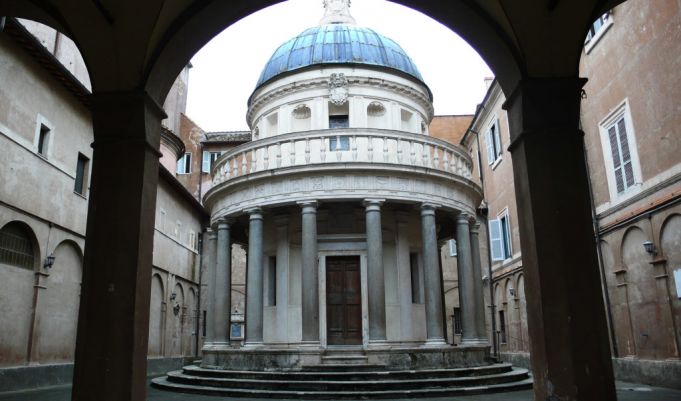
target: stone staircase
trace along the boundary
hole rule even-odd
[[[196,366],[188,366],[179,371],[169,372],[167,376],[152,380],[152,386],[173,391],[234,397],[288,399],[397,399],[423,397],[439,397],[509,391],[532,388],[532,381],[527,370],[501,363],[478,367],[449,369],[399,370],[385,370],[383,366],[369,364],[360,356],[327,354],[320,365],[303,366],[300,370],[278,371],[244,371],[209,369]]]

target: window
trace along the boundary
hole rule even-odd
[[[625,99],[600,125],[600,132],[611,200],[622,195],[641,182],[641,178],[636,144],[627,101]]]
[[[276,256],[270,256],[268,259],[267,271],[266,296],[267,301],[266,306],[276,306]]]
[[[330,138],[329,147],[330,151],[339,151],[348,150],[350,149],[349,138],[350,137],[344,136],[338,136]]]
[[[186,153],[178,160],[177,165],[177,174],[187,174],[191,173],[191,153]]]
[[[418,253],[410,253],[411,284],[412,304],[420,304],[424,303],[423,296],[423,285],[421,269]]]
[[[498,311],[499,319],[499,339],[502,344],[507,342],[506,333],[506,329],[505,314],[503,310]]]
[[[485,140],[487,145],[488,163],[491,165],[501,158],[502,150],[502,144],[500,135],[499,124],[499,120],[495,119],[493,124],[489,128],[485,135]]]
[[[28,229],[21,224],[17,223],[9,223],[0,230],[0,264],[4,264],[33,270],[35,265],[36,259],[34,243],[31,234]]]
[[[457,256],[457,244],[455,239],[452,239],[448,240],[449,255],[450,257],[454,257]]]
[[[202,155],[202,172],[205,173],[210,173],[213,165],[216,160],[224,153],[222,152],[214,152],[204,151]]]
[[[46,158],[47,158],[48,154],[48,150],[50,143],[51,135],[51,131],[48,127],[41,123],[38,135],[38,139],[37,150],[39,154]]]
[[[459,335],[463,334],[462,326],[462,322],[461,309],[458,307],[454,307],[453,310],[453,316],[452,314],[453,324],[454,334]]]
[[[347,115],[333,115],[329,116],[329,127],[330,129],[334,129],[349,128],[349,116]]]
[[[75,182],[73,191],[83,196],[87,187],[87,176],[88,172],[89,160],[87,157],[80,153],[78,153]]]
[[[162,208],[160,208],[159,213],[159,215],[156,226],[161,232],[165,231],[166,213],[166,211]]]
[[[493,261],[502,261],[511,257],[512,255],[509,217],[507,212],[496,219],[489,220],[490,249]]]
[[[181,229],[182,223],[178,220],[176,223],[174,230],[174,234],[175,238],[179,240],[180,236]]]
[[[196,236],[195,232],[192,230],[190,230],[189,233],[188,244],[191,249],[195,250],[197,249]]]
[[[585,41],[585,50],[588,55],[591,49],[600,39],[603,35],[609,28],[612,24],[612,17],[610,12],[608,12],[596,19],[589,29]]]

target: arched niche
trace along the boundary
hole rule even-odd
[[[53,253],[55,258],[53,266],[49,270],[49,275],[45,281],[45,289],[40,294],[36,310],[35,345],[35,353],[32,359],[41,363],[58,363],[71,362],[75,354],[75,347],[83,260],[82,251],[77,243],[66,240],[57,245]]]

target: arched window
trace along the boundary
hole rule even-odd
[[[31,230],[23,224],[18,222],[13,222],[4,226],[0,231],[0,264],[5,264],[33,270],[37,259],[36,254],[37,247],[34,244],[34,239]]]

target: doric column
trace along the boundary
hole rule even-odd
[[[77,401],[96,400],[146,400],[147,376],[147,354],[154,223],[157,191],[161,121],[166,116],[161,107],[143,91],[93,94],[90,98],[94,135],[91,181],[76,346],[72,399]],[[115,168],[121,164],[123,154],[125,158],[125,168]]]
[[[210,228],[208,228],[205,235],[206,239],[203,246],[203,261],[205,265],[207,289],[206,300],[206,333],[204,345],[212,345],[215,338],[215,311],[214,307],[215,303],[216,271],[216,253],[217,249],[216,245],[217,237],[216,233]]]
[[[603,296],[595,246],[583,138],[583,133],[579,128],[581,91],[586,79],[572,78],[540,78],[521,81],[503,106],[508,112],[511,135],[510,151],[512,155],[525,283],[531,361],[534,377],[535,399],[583,399],[612,401],[616,399]]]
[[[475,336],[481,344],[489,342],[486,332],[484,295],[483,290],[482,271],[479,238],[479,233],[480,225],[476,220],[470,227],[470,243],[472,259],[473,285],[474,301],[475,313],[474,317],[475,321]]]
[[[382,237],[381,214],[381,206],[384,200],[380,199],[368,199],[364,201],[366,217],[367,259],[368,292],[369,314],[369,339],[375,341],[382,341],[386,340],[385,300],[385,288],[383,258]]]
[[[214,326],[214,345],[229,345],[230,335],[231,305],[231,248],[230,225],[227,220],[222,219],[218,221],[217,234],[216,267],[215,281]]]
[[[317,217],[317,201],[299,202],[299,204],[302,208],[302,327],[302,337],[303,341],[307,341],[318,342],[320,329],[319,322],[318,268]]]
[[[248,247],[247,286],[246,301],[246,343],[252,345],[262,344],[263,340],[263,216],[261,208],[254,208],[247,211],[250,222],[249,226]]]
[[[439,257],[439,251],[437,238],[435,212],[436,206],[432,204],[421,204],[421,222],[422,248],[424,275],[427,343],[444,344],[443,308],[442,287],[442,282]]]
[[[476,328],[476,301],[474,288],[475,284],[475,279],[470,240],[470,233],[469,226],[470,216],[465,213],[460,213],[456,219],[457,262],[458,272],[459,297],[462,319],[462,344],[479,344]]]

